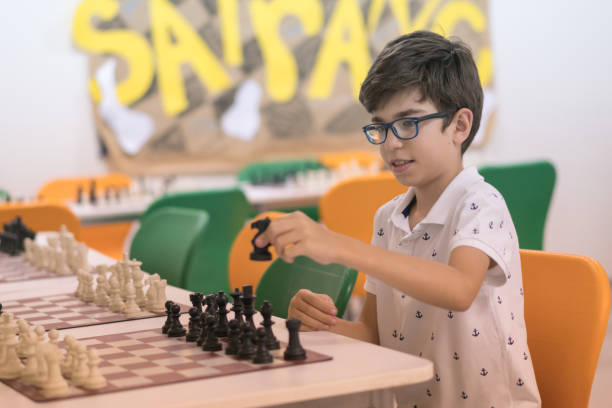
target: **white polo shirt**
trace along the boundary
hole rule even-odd
[[[400,401],[402,405],[422,407],[536,407],[541,405],[527,343],[523,306],[522,277],[518,242],[515,229],[503,197],[495,188],[485,182],[474,167],[468,167],[453,179],[423,220],[412,231],[408,223],[409,214],[408,206],[414,197],[414,190],[410,189],[379,208],[375,217],[372,244],[393,251],[446,264],[453,249],[459,246],[476,247],[485,253],[498,264],[489,270],[477,295],[469,309],[464,312],[446,310],[414,299],[368,275],[364,289],[376,296],[379,337],[382,346],[424,357],[435,362],[435,376],[412,401]]]

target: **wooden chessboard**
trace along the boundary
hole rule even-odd
[[[72,293],[60,294],[38,297],[2,301],[2,311],[14,313],[14,319],[23,319],[33,326],[44,326],[46,330],[71,328],[153,317],[160,316],[145,310],[139,317],[128,317],[122,313],[112,312],[108,308],[98,306],[93,303],[87,303],[79,299]],[[191,306],[181,305],[181,313],[186,313]]]
[[[0,283],[6,283],[27,280],[58,277],[64,277],[67,275],[58,275],[44,269],[37,268],[25,261],[23,253],[13,256],[4,253],[0,253]],[[95,268],[91,267],[90,272],[95,274]]]
[[[95,391],[90,391],[70,385],[70,394],[62,398],[68,398],[107,393],[139,388],[150,387],[179,382],[279,368],[331,360],[333,357],[307,350],[307,360],[295,361],[285,361],[282,357],[286,344],[281,342],[281,350],[270,351],[275,360],[269,364],[255,364],[248,360],[240,360],[236,357],[226,355],[224,351],[214,352],[204,351],[193,342],[186,342],[185,337],[171,338],[161,333],[161,329],[153,329],[79,339],[81,343],[90,348],[96,349],[101,360],[100,371],[109,382],[105,388]],[[51,399],[43,396],[36,387],[24,385],[17,380],[4,380],[7,385],[35,401],[46,401]],[[227,343],[223,343],[224,350]]]

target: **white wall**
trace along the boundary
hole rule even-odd
[[[551,160],[557,168],[558,180],[545,235],[545,247],[549,250],[589,255],[600,261],[612,277],[612,251],[608,242],[612,224],[610,209],[612,205],[612,164],[608,159],[612,149],[612,113],[608,100],[612,92],[612,24],[608,21],[612,11],[612,3],[593,0],[577,1],[557,0],[489,0],[492,49],[494,53],[496,90],[499,104],[494,135],[484,150],[473,157],[489,162],[508,162],[544,158]],[[62,176],[102,173],[107,166],[96,156],[98,150],[87,91],[87,58],[73,50],[70,35],[73,9],[80,0],[30,1],[3,3],[3,22],[0,26],[0,184],[17,196],[32,196],[44,181]]]

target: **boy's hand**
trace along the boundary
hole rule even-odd
[[[301,330],[305,331],[328,330],[337,323],[336,317],[337,310],[332,300],[328,295],[315,293],[307,289],[300,289],[291,300],[288,312],[288,318],[292,318],[299,319],[302,323]]]
[[[255,240],[255,244],[259,247],[264,247],[269,243],[273,244],[277,254],[284,260],[289,263],[294,262],[295,257],[303,255],[308,257],[321,264],[328,264],[334,262],[333,258],[336,254],[340,246],[339,239],[339,234],[332,232],[320,223],[316,222],[301,212],[294,212],[282,217],[272,220],[267,230]]]

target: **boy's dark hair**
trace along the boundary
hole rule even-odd
[[[440,111],[450,112],[450,116],[444,120],[443,130],[449,125],[455,112],[461,108],[469,108],[473,114],[472,128],[468,137],[462,144],[462,154],[467,150],[480,126],[483,98],[483,93],[477,69],[470,50],[467,45],[457,39],[452,41],[432,32],[424,31],[417,31],[401,36],[387,44],[374,61],[361,87],[359,99],[368,112],[374,111],[396,92],[411,88],[420,91],[423,98],[431,100]]]

